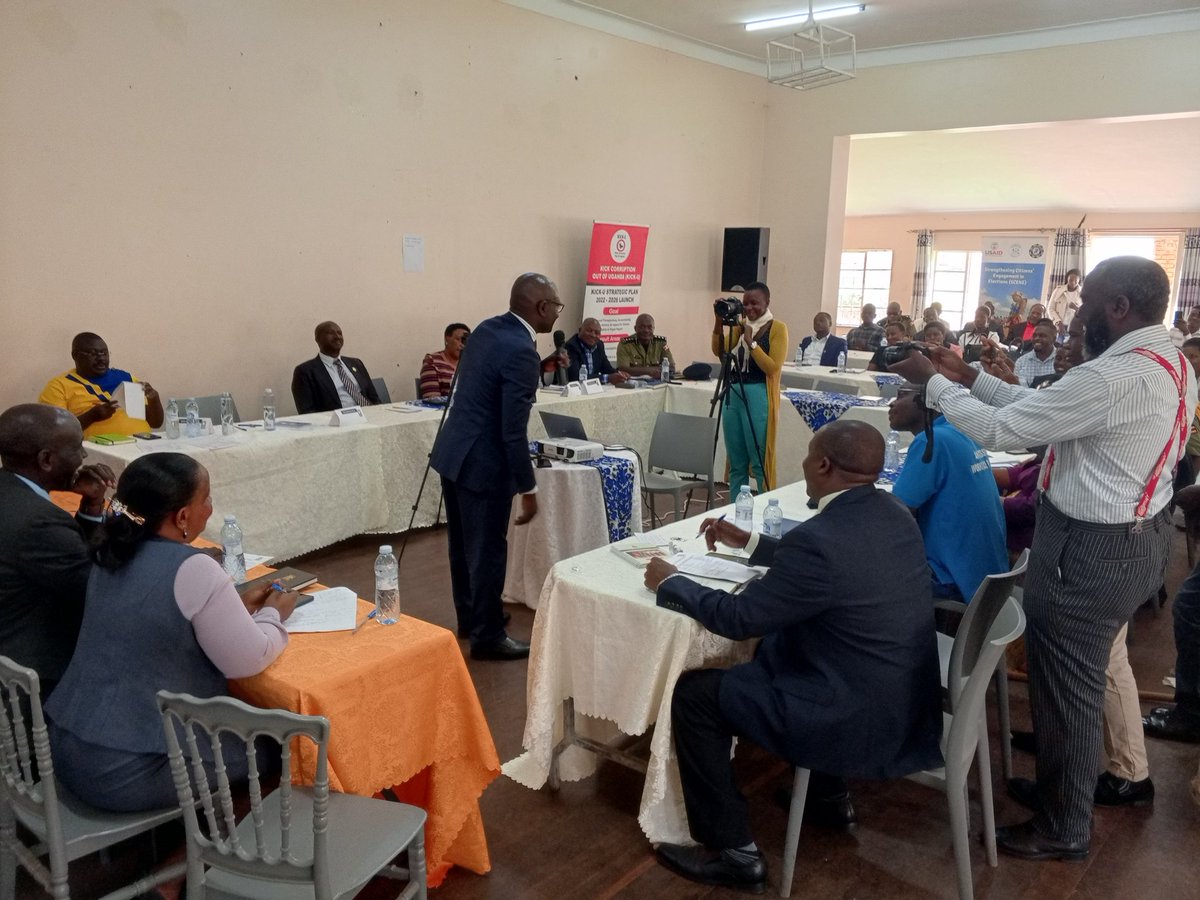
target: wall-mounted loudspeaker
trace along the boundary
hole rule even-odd
[[[770,228],[724,228],[724,236],[721,281],[721,291],[743,290],[746,285],[756,281],[767,282],[767,272]]]

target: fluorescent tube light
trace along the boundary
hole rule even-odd
[[[745,30],[749,32],[779,28],[796,25],[800,25],[808,21],[809,17],[807,13],[755,21],[745,24]],[[814,21],[820,21],[858,14],[865,11],[865,4],[850,5],[814,11],[812,17]]]

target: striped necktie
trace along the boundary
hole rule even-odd
[[[366,405],[363,395],[356,381],[347,370],[345,363],[339,356],[335,362],[335,367],[339,375],[343,386],[351,398],[354,404],[360,406]]]

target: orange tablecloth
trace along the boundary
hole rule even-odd
[[[251,704],[328,717],[331,723],[328,758],[331,785],[335,790],[369,796],[391,787],[399,798],[427,810],[426,841],[429,886],[439,885],[453,864],[481,874],[491,869],[478,800],[486,786],[499,775],[500,765],[491,735],[455,637],[443,628],[404,615],[393,627],[368,622],[356,633],[342,632],[292,635],[284,653],[260,675],[230,682],[231,693]],[[315,767],[315,749],[305,742],[301,753],[293,753],[292,776],[295,783],[311,783]],[[360,600],[360,617],[371,607]]]

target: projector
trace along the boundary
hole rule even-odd
[[[555,439],[547,438],[535,442],[537,454],[548,458],[571,462],[579,462],[597,459],[604,455],[604,446],[596,442],[571,438],[561,438]]]

